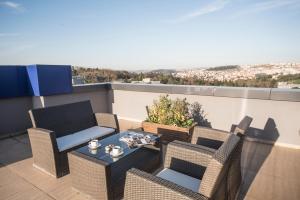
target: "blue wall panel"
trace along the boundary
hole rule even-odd
[[[29,96],[28,84],[26,68],[25,66],[0,66],[0,98],[18,97],[25,96]]]
[[[35,65],[31,65],[26,67],[27,71],[28,86],[29,90],[29,94],[32,96],[34,96],[34,94],[38,94],[40,93],[39,90],[39,84],[38,80],[37,67],[36,69]]]
[[[28,65],[27,68],[28,75],[31,87],[30,90],[32,95],[37,96],[46,96],[60,94],[68,93],[72,93],[73,89],[72,84],[72,75],[71,66],[69,65]]]

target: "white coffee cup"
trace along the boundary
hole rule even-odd
[[[90,146],[94,148],[97,147],[98,147],[98,140],[95,139],[90,141]]]
[[[117,155],[121,153],[121,147],[119,146],[114,146],[112,150],[112,154]]]

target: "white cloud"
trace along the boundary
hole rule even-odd
[[[23,6],[21,4],[10,1],[3,1],[5,2],[0,2],[0,6],[12,9],[15,11],[21,12],[25,10]]]
[[[273,9],[284,7],[293,6],[295,6],[300,4],[300,1],[298,0],[270,0],[268,1],[264,1],[257,3],[254,4],[248,7],[247,9],[239,11],[232,16],[234,18],[244,15],[254,13],[266,11]]]
[[[270,0],[272,1],[267,1],[258,3],[254,6],[254,10],[258,11],[262,11],[271,9],[285,6],[293,5],[299,3],[300,3],[300,1],[298,0],[284,0],[286,1],[278,0]]]
[[[192,12],[186,14],[175,19],[169,20],[164,21],[166,22],[171,23],[175,23],[174,24],[183,22],[194,19],[195,18],[208,14],[216,12],[222,10],[226,5],[226,4],[230,2],[227,0],[217,0],[210,3],[199,9]]]

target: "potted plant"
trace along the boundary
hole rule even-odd
[[[198,119],[195,119],[195,116],[202,116],[202,120],[206,118],[203,117],[203,112],[199,103],[191,104],[187,102],[186,98],[182,99],[176,98],[178,99],[173,100],[167,95],[163,95],[165,96],[160,96],[159,100],[154,100],[153,105],[149,107],[146,107],[148,116],[146,120],[142,124],[144,131],[156,134],[162,134],[162,140],[169,142],[175,140],[190,141],[191,135],[194,127],[197,123]]]

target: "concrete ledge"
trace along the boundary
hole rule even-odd
[[[215,89],[214,96],[227,97],[241,98],[252,99],[258,99],[269,100],[270,98],[270,93],[271,89],[269,88],[250,88],[244,87],[246,88],[240,87],[216,87]]]
[[[214,90],[215,87],[209,86],[200,86],[180,85],[175,85],[155,84],[136,84],[116,83],[112,83],[110,87],[114,90],[124,90],[142,92],[162,93],[175,94],[185,94],[198,95],[209,96],[213,96]]]
[[[271,100],[286,101],[294,101],[299,102],[300,100],[300,89],[281,89],[273,88],[275,89],[271,89],[271,94],[270,98]]]
[[[91,92],[97,90],[120,90],[142,92],[158,93],[177,94],[208,96],[223,97],[236,98],[255,99],[268,100],[285,101],[300,102],[300,89],[294,89],[260,88],[238,87],[205,86],[178,85],[152,84],[141,84],[119,83],[100,83],[96,84],[89,84],[73,86],[74,93]]]
[[[73,86],[73,93],[90,92],[97,90],[108,90],[112,87],[110,87],[110,83],[96,83],[94,84],[89,84],[77,85]]]
[[[167,85],[161,84],[163,85],[151,84],[139,84],[121,83],[112,83],[111,85],[111,89],[114,90],[124,90],[131,91],[144,92],[161,93],[172,93],[172,85]]]
[[[282,89],[260,88],[238,87],[232,87],[210,86],[201,86],[179,85],[175,85],[153,84],[139,84],[117,83],[111,83],[111,90],[123,90],[141,92],[163,93],[174,94],[182,94],[191,95],[210,96],[221,97],[238,98],[255,99],[268,100],[287,101],[300,102],[300,89]]]
[[[181,85],[173,85],[172,88],[172,93],[175,94],[183,94],[192,95],[209,96],[213,96],[215,91],[215,88],[217,87],[211,86],[199,86]]]

